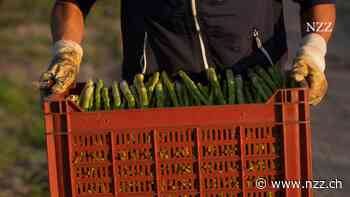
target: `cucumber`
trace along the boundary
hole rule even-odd
[[[211,88],[208,99],[210,105],[214,104],[214,92]]]
[[[202,85],[199,81],[197,84],[197,86],[198,88],[204,97],[208,99],[206,99],[208,102],[209,103],[205,105],[211,105],[213,101],[213,96],[212,98],[208,97],[210,96],[209,87],[207,86]],[[197,101],[194,97],[194,101],[196,105],[201,105],[200,104],[200,101],[199,104],[198,103],[198,99]]]
[[[258,90],[257,90],[252,84],[251,89],[253,93],[253,96],[255,103],[262,103],[264,102],[264,98],[260,95]]]
[[[272,91],[278,90],[276,89],[278,88],[277,85],[265,70],[263,67],[259,66],[255,66],[254,69],[255,73],[267,84]]]
[[[256,76],[261,86],[266,94],[268,98],[273,94],[273,92],[269,86],[265,83],[265,81],[256,74]]]
[[[149,107],[153,108],[156,107],[156,101],[155,92],[154,90],[154,95],[152,96],[150,101],[149,102]]]
[[[179,105],[178,102],[177,96],[176,96],[174,84],[172,83],[169,77],[165,71],[164,70],[161,74],[161,76],[163,83],[165,86],[167,90],[172,103],[174,107],[177,107]]]
[[[275,72],[274,68],[271,66],[270,65],[267,69],[267,71],[269,75],[274,82],[276,84],[277,88],[281,88],[282,86],[281,82],[280,82],[279,78]]]
[[[222,81],[222,77],[223,78],[220,74],[221,73],[216,73],[216,77],[219,82]],[[216,69],[214,68],[213,68],[214,70]]]
[[[156,103],[156,107],[160,108],[163,107],[164,107],[164,91],[163,86],[161,82],[162,81],[158,81],[158,82],[155,88],[155,93]]]
[[[92,80],[88,80],[85,85],[81,93],[80,98],[79,105],[86,111],[88,111],[90,106],[90,101],[93,96],[94,92],[94,82]]]
[[[209,96],[210,92],[209,90],[209,86],[203,86],[203,90],[205,93],[205,94]]]
[[[95,92],[95,104],[94,109],[97,111],[101,109],[101,91],[104,86],[104,81],[100,79],[97,82]]]
[[[184,91],[182,91],[183,93],[182,92],[184,102],[184,106],[188,106],[192,105],[191,101],[190,100],[189,94],[187,89],[185,85],[182,90]]]
[[[268,96],[265,91],[261,84],[261,83],[258,78],[256,74],[253,71],[249,70],[248,73],[248,75],[250,79],[253,86],[257,92],[259,96],[260,97],[261,97],[263,102],[265,102],[268,98]]]
[[[184,106],[183,90],[183,86],[182,85],[179,81],[175,81],[175,86],[176,94],[178,99],[178,103],[180,106]]]
[[[231,104],[235,104],[236,101],[235,100],[236,96],[235,98],[235,80],[234,78],[233,71],[229,69],[226,70],[226,75],[228,90],[228,103]]]
[[[196,106],[200,106],[201,104],[200,100],[192,94],[190,94],[190,96],[192,100],[192,105]]]
[[[135,100],[135,107],[137,108],[141,108],[141,105],[139,97],[136,89],[134,85],[131,85],[130,88],[131,94],[134,96]]]
[[[136,103],[135,98],[131,92],[131,91],[127,82],[123,80],[123,81],[120,82],[120,86],[121,92],[122,92],[124,96],[127,101],[127,108],[135,108]]]
[[[145,85],[147,89],[148,93],[148,99],[151,100],[154,90],[159,80],[160,74],[161,73],[157,72],[155,73],[154,73],[150,79],[149,79]]]
[[[249,90],[250,90],[251,95],[253,102],[251,103],[257,103],[261,102],[259,98],[260,97],[257,90],[255,89],[251,82],[251,81],[248,80],[247,82],[248,86],[247,84]]]
[[[255,103],[254,98],[252,94],[250,86],[252,85],[248,83],[250,82],[245,82],[244,85],[244,91],[245,99],[247,103]]]
[[[264,103],[264,99],[261,95],[257,95],[257,99],[256,97],[257,101],[257,103]]]
[[[208,89],[199,82],[198,81],[197,86],[198,88],[204,97],[208,98],[209,94],[208,93]]]
[[[222,91],[214,68],[209,68],[208,71],[208,77],[211,85],[214,90],[214,94],[217,100],[220,105],[226,104],[224,96]]]
[[[89,104],[89,108],[88,111],[94,111],[94,96],[95,95],[91,96]]]
[[[119,109],[121,106],[121,100],[120,93],[119,89],[118,84],[115,80],[112,84],[112,88],[113,104],[113,109]]]
[[[184,71],[180,70],[179,73],[179,75],[182,79],[185,85],[189,91],[190,95],[192,95],[198,101],[203,103],[207,105],[208,103],[207,99],[205,98],[199,90],[197,86],[195,84],[190,78]]]
[[[225,101],[225,103],[226,103],[228,96],[228,86],[227,81],[225,78],[222,83],[222,90]]]
[[[285,87],[284,75],[281,68],[280,67],[276,65],[272,65],[272,68],[275,74],[275,75],[279,82],[280,86],[281,87]]]
[[[127,103],[126,99],[123,99],[122,97],[122,103],[121,101],[120,109],[126,109],[127,107]]]
[[[139,104],[140,108],[147,108],[149,105],[149,101],[146,87],[145,86],[143,80],[144,82],[144,75],[142,74],[136,74],[134,78],[134,85],[136,88],[137,93],[138,97]]]
[[[236,92],[235,91],[237,98],[237,104],[244,104],[245,102],[244,94],[243,89],[243,79],[241,75],[237,75],[235,76]]]
[[[148,94],[148,98],[149,100],[151,99],[155,88],[159,80],[159,76],[160,76],[159,72],[155,72],[152,76],[146,83],[145,85],[147,89]]]
[[[104,110],[110,111],[109,110],[111,109],[110,105],[109,90],[107,87],[103,87],[105,88],[102,88],[102,98]]]
[[[162,83],[163,85],[164,99],[164,107],[172,107],[172,102],[168,91],[164,83]]]

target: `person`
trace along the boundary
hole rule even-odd
[[[154,0],[150,1],[130,0],[123,0],[121,4],[121,13],[123,45],[123,54],[122,75],[124,79],[130,80],[137,73],[149,74],[159,70],[165,70],[172,74],[181,69],[190,73],[201,73],[210,66],[224,68],[230,68],[239,73],[254,65],[267,65],[276,64],[281,65],[285,63],[287,51],[286,36],[283,15],[283,0],[248,0],[244,1],[222,0]],[[327,50],[327,43],[331,37],[335,21],[335,0],[292,0],[300,4],[301,28],[303,38],[292,68],[291,77],[298,81],[308,81],[310,103],[315,105],[319,103],[325,95],[328,87],[325,75],[325,58]],[[84,22],[96,0],[56,0],[52,13],[53,58],[48,70],[42,74],[40,81],[55,94],[59,94],[67,90],[75,81],[83,55],[83,50],[80,44],[83,40]]]

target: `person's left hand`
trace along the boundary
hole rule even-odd
[[[326,79],[325,75],[319,68],[309,57],[305,56],[300,56],[295,59],[295,62],[292,71],[292,76],[291,76],[295,81],[299,82],[303,82],[302,84],[307,85],[309,88],[309,103],[313,105],[316,105],[320,103],[323,98],[326,94],[328,87],[328,83]],[[305,83],[306,80],[307,83]]]
[[[302,47],[299,51],[297,57],[295,58],[293,67],[291,73],[291,78],[298,82],[303,82],[301,83],[309,87],[309,103],[313,105],[318,105],[327,93],[328,85],[325,74],[324,73],[325,65],[326,43],[322,37],[316,34],[310,34],[304,38]]]

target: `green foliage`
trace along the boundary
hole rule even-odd
[[[40,0],[30,1],[14,0],[10,1],[0,1],[0,52],[1,56],[0,60],[0,64],[10,63],[13,64],[30,64],[38,66],[42,70],[49,62],[51,54],[51,43],[50,22],[51,10],[55,1]],[[119,18],[120,11],[119,8],[120,1],[108,0],[103,0],[105,1],[96,3],[86,21],[86,35],[83,43],[85,51],[84,63],[88,62],[93,65],[112,65],[116,66],[120,63],[121,53],[120,25]]]
[[[29,87],[23,86],[21,81],[15,81],[5,77],[0,77],[0,122],[2,123],[0,126],[0,181],[0,189],[0,196],[8,193],[12,196],[46,196],[48,191],[46,165],[44,132],[43,125],[43,120],[41,112],[38,94]],[[21,187],[26,190],[23,194],[19,187]]]

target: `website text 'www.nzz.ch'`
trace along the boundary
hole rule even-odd
[[[343,181],[339,179],[321,180],[308,180],[304,181],[296,180],[279,180],[267,181],[267,180],[263,178],[260,178],[256,179],[256,184],[255,184],[257,189],[264,189],[268,187],[270,187],[274,189],[310,189],[308,188],[315,189],[342,189],[343,187]]]

